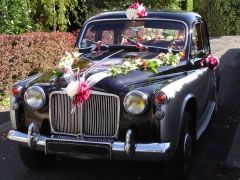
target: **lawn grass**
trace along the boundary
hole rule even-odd
[[[6,96],[8,97],[0,97],[1,101],[0,102],[0,110],[2,110],[9,109],[10,105],[10,96]]]

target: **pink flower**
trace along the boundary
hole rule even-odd
[[[218,66],[219,62],[219,59],[216,57],[212,56],[208,56],[206,60],[206,63],[209,69],[214,69]]]
[[[138,8],[138,13],[137,14],[139,18],[140,16],[140,18],[148,15],[147,14],[145,7],[144,7],[142,3]]]
[[[131,4],[129,7],[129,8],[134,9],[138,9],[139,5],[140,7],[139,3],[136,2],[136,3]]]
[[[90,97],[91,91],[90,93],[90,88],[87,83],[83,82],[80,81],[78,87],[78,92],[74,97],[73,104],[76,105],[85,101]]]

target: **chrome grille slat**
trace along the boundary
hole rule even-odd
[[[71,113],[72,107],[72,101],[63,91],[59,91],[51,93],[50,98],[50,121],[52,132],[59,134],[66,134],[82,136],[87,137],[116,137],[118,132],[120,111],[120,101],[118,96],[112,94],[104,93],[93,91],[89,99],[85,102],[77,107],[74,113]]]

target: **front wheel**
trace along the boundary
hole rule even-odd
[[[54,162],[54,158],[51,156],[47,155],[46,156],[44,152],[32,150],[27,148],[20,145],[18,146],[19,154],[23,162],[28,168],[37,170],[38,169],[46,168],[47,167]]]
[[[178,146],[175,154],[172,160],[169,161],[166,167],[167,176],[171,176],[167,178],[170,179],[176,179],[177,176],[179,180],[179,178],[182,179],[187,179],[188,172],[191,160],[193,147],[194,139],[194,127],[192,122],[190,113],[186,112],[184,112],[183,119],[183,124],[181,132]]]

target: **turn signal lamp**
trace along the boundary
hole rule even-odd
[[[159,91],[161,92],[157,92],[155,95],[155,103],[161,105],[161,104],[165,104],[168,100],[167,95],[163,92]]]
[[[19,96],[21,94],[22,88],[23,87],[17,86],[13,86],[12,89],[12,95],[15,97]]]

